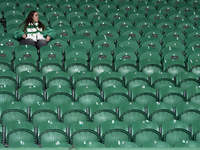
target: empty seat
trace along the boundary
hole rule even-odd
[[[110,146],[112,148],[136,148],[139,146],[135,143],[130,141],[126,141],[122,140],[121,141],[117,141],[113,142]]]
[[[150,85],[150,84],[149,80],[148,75],[144,74],[146,73],[140,72],[131,72],[125,75],[125,85],[129,91],[133,88],[139,86],[141,86],[146,85],[144,86]]]
[[[37,102],[41,102],[45,101],[45,99],[43,89],[42,87],[37,87],[33,85],[34,86],[24,86],[18,89],[18,100],[25,104],[28,108],[29,107],[33,104]]]
[[[1,99],[0,100],[0,104],[4,104],[2,103],[7,102],[15,101],[16,99],[16,90],[15,92],[16,88],[17,87],[11,86],[1,85],[0,88],[0,93]]]
[[[43,88],[45,87],[45,82],[44,84],[43,76],[40,72],[36,71],[32,71],[26,70],[28,71],[24,71],[18,74],[18,79],[19,87],[24,86],[39,86]]]
[[[95,123],[98,127],[104,122],[110,120],[118,120],[118,117],[115,106],[109,103],[105,102],[98,102],[96,103],[91,105],[90,108],[90,116],[91,122]]]
[[[72,89],[67,86],[49,86],[51,87],[47,88],[46,92],[46,96],[47,102],[49,102],[58,107],[60,107],[62,104],[70,102],[74,100],[72,93]]]
[[[142,85],[144,86],[138,86],[131,89],[131,93],[132,101],[136,102],[141,104],[146,108],[150,103],[158,101],[158,96],[157,98],[156,90],[149,86]]]
[[[123,141],[129,141],[131,140],[131,136],[128,131],[128,125],[127,127],[126,123],[120,121],[110,120],[111,121],[106,121],[101,124],[100,129],[100,135],[102,142],[107,147],[109,147],[113,142],[122,140]]]
[[[16,76],[17,75],[13,72],[9,70],[0,70],[0,85],[8,86],[17,87]]]
[[[141,104],[134,102],[127,102],[125,103],[120,105],[119,108],[119,117],[120,121],[124,122],[130,127],[135,121],[139,120],[143,120],[147,119],[147,114],[145,112],[145,108]]]
[[[122,104],[126,102],[128,102],[132,99],[129,97],[129,93],[128,91],[125,87],[121,86],[110,86],[106,88],[103,91],[103,95],[104,101],[112,104],[116,107],[118,107]]]
[[[28,119],[28,110],[27,108],[23,103],[15,101],[16,102],[12,101],[10,102],[6,102],[2,104],[1,104],[0,108],[1,112],[1,122],[4,126],[5,125],[10,122],[19,120],[23,121],[27,121]]]
[[[188,124],[188,126],[191,126],[192,123],[199,120],[200,116],[200,111],[199,107],[196,103],[190,102],[183,102],[179,104],[176,107],[176,111],[177,119]]]
[[[97,131],[97,126],[93,123],[85,121],[77,121],[79,122],[75,122],[70,125],[69,129],[70,143],[74,145],[75,147],[79,144],[84,142],[85,140],[85,142],[94,141],[99,142],[100,140],[99,135]]]
[[[38,102],[31,105],[30,110],[30,116],[31,124],[32,122],[35,127],[37,127],[40,123],[47,122],[49,120],[54,121],[58,121],[58,114],[57,107],[51,103],[43,102]]]
[[[56,141],[54,142],[49,142],[42,145],[42,148],[51,148],[49,147],[53,148],[52,147],[56,148],[60,147],[58,148],[72,148],[72,145],[67,142],[64,142]]]
[[[173,108],[177,106],[176,105],[180,103],[185,101],[184,92],[181,88],[173,86],[168,86],[161,88],[159,91],[159,100],[160,102],[164,102],[170,104]]]
[[[82,105],[84,104],[72,102],[70,103],[66,103],[62,105],[61,104],[60,110],[61,122],[63,122],[67,128],[68,127],[74,122],[81,121],[89,121],[89,114],[88,116],[86,106]]]
[[[146,142],[141,146],[143,147],[154,148],[152,147],[159,148],[164,148],[171,147],[169,144],[163,141],[159,140],[151,140]]]
[[[200,104],[199,98],[200,92],[200,86],[191,86],[190,88],[186,89],[185,93],[186,91],[186,95],[187,101],[192,102],[198,104]]]
[[[61,86],[72,87],[72,85],[69,74],[63,71],[52,71],[48,73],[47,73],[45,77],[46,85],[47,89],[48,88],[52,86]]]
[[[200,144],[198,142],[191,140],[183,140],[178,142],[173,146],[176,147],[200,147]]]
[[[29,122],[17,120],[18,121],[13,121],[6,124],[5,129],[6,143],[9,144],[17,142],[21,142],[34,143],[36,144],[37,140],[36,136],[34,132],[34,126]]]
[[[68,142],[68,137],[66,133],[66,128],[64,124],[60,122],[54,121],[49,120],[39,124],[37,130],[38,139],[38,143],[42,145],[53,142],[58,142],[56,141],[63,142]]]
[[[135,122],[134,122],[131,127],[131,134],[133,139],[133,143],[134,141],[138,146],[142,146],[145,142],[153,140],[161,140],[162,136],[161,138],[161,133],[159,131],[159,126],[154,122],[147,120],[139,120]]]
[[[154,103],[154,102],[150,104],[149,104],[147,109],[149,120],[150,120],[156,123],[160,126],[161,126],[164,121],[169,120],[176,119],[176,115],[174,111],[172,106],[171,105],[164,102],[158,102]]]
[[[101,91],[95,86],[83,86],[76,88],[75,93],[75,101],[76,101],[86,106],[86,107],[90,107],[91,105],[96,103],[99,102],[103,101],[103,98],[101,96]]]
[[[162,134],[163,140],[167,142],[172,148],[176,143],[177,142],[184,140],[189,140],[191,137],[191,133],[189,131],[188,125],[185,123],[181,121],[177,120],[168,120],[170,121],[165,121],[162,125]]]
[[[81,143],[76,146],[76,147],[81,148],[105,148],[105,145],[99,142],[93,141],[86,141],[88,142],[85,141]]]

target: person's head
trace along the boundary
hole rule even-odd
[[[28,15],[25,21],[27,22],[25,23],[34,23],[39,21],[39,16],[37,11],[31,11]]]
[[[29,25],[27,24],[34,23],[38,22],[38,27],[41,28],[42,28],[42,30],[46,29],[46,27],[39,21],[39,17],[38,12],[33,10],[34,11],[29,12],[29,13],[26,19],[20,26],[20,27],[23,26],[23,30],[26,34],[26,27]]]

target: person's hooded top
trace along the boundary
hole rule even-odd
[[[34,23],[29,23],[29,24],[26,29],[26,37],[27,35],[26,39],[33,39],[35,41],[40,40],[44,40],[47,38],[45,37],[49,35],[51,38],[52,40],[55,36],[55,32],[54,29],[52,29],[48,27],[45,27],[47,28],[43,31],[41,30],[43,29],[38,27],[38,23],[36,22],[37,23],[32,24]],[[15,31],[14,36],[14,38],[18,39],[17,40],[21,39],[24,34],[25,34],[22,28],[18,29],[20,30]]]

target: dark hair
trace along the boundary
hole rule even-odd
[[[29,12],[29,13],[26,19],[19,27],[20,28],[22,28],[23,32],[26,33],[26,29],[29,23],[33,23],[33,19],[32,18],[35,12],[38,12],[36,11],[33,11]],[[38,27],[41,28],[42,28],[43,32],[46,28],[44,24],[41,23],[43,22],[38,21]]]

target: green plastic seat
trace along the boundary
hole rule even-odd
[[[71,7],[73,8],[67,9],[65,10],[66,16],[69,20],[73,17],[77,17],[80,16],[84,17],[85,15],[84,16],[84,11],[83,10],[76,7],[77,8],[75,8]]]
[[[161,126],[163,122],[166,122],[164,121],[169,120],[176,119],[176,115],[174,111],[172,106],[171,105],[164,102],[154,102],[150,104],[149,104],[147,109],[149,120],[150,120],[158,124],[158,126]]]
[[[64,50],[65,52],[65,59],[76,58],[81,58],[85,60],[88,60],[87,52],[90,51],[84,47],[75,45],[72,45],[68,47]]]
[[[182,53],[182,49],[179,49],[175,47],[167,47],[163,49],[162,50],[163,54],[162,55],[163,60],[174,59],[178,59],[182,61],[185,61],[185,58],[183,54]]]
[[[103,59],[106,58],[108,60],[112,61],[113,59],[112,54],[111,56],[111,52],[106,49],[102,48],[101,47],[97,49],[96,47],[98,46],[94,47],[96,48],[91,48],[90,51],[90,55],[89,56],[91,60],[96,59],[94,58],[99,58]]]
[[[64,124],[60,122],[48,120],[49,121],[45,121],[39,124],[37,130],[38,139],[38,143],[42,145],[53,142],[58,142],[56,141],[63,142],[68,142],[68,140],[69,140],[66,132],[66,128]]]
[[[10,86],[13,87],[17,87],[16,74],[13,72],[9,70],[0,70],[0,85]]]
[[[116,9],[116,4],[114,2],[110,1],[100,1],[98,4],[100,9],[103,9],[101,10],[107,11],[111,9]]]
[[[120,140],[122,141],[117,141],[113,142],[110,146],[110,148],[136,148],[139,146],[135,143],[130,141],[126,141]]]
[[[183,31],[188,28],[193,28],[194,27],[193,23],[190,23],[192,22],[188,19],[179,19],[175,21],[176,26],[182,30]]]
[[[104,72],[100,74],[99,77],[99,83],[100,89],[104,90],[106,88],[110,86],[122,86],[124,85],[123,81],[123,77],[117,72]]]
[[[199,86],[199,78],[196,74],[189,72],[181,72],[177,74],[176,77],[176,86],[177,86],[181,88],[185,91],[186,89],[191,87],[192,86]]]
[[[137,42],[137,39],[134,37],[133,37],[126,35],[122,35],[124,36],[120,36],[116,39],[117,43],[117,47],[128,47],[133,48],[133,46],[136,51],[139,47],[139,46]]]
[[[114,40],[112,37],[103,35],[99,35],[97,36],[93,39],[94,41],[93,45],[95,46],[106,47],[110,48],[112,51],[115,47]]]
[[[154,26],[151,19],[147,18],[140,17],[142,18],[138,18],[134,19],[134,24],[137,28],[141,28],[150,27]]]
[[[133,26],[131,19],[124,17],[117,17],[113,19],[114,25],[119,31],[122,27],[126,26],[127,27],[131,26],[129,27]]]
[[[200,147],[200,144],[198,142],[191,140],[183,140],[178,142],[173,146],[176,147]]]
[[[14,71],[17,75],[18,74],[24,71],[29,71],[27,70],[32,71],[38,71],[37,62],[34,58],[24,57],[20,58],[22,57],[15,59],[13,63],[14,63]]]
[[[86,106],[82,105],[84,104],[73,102],[69,103],[63,103],[60,108],[60,112],[61,122],[63,122],[67,128],[68,127],[72,124],[72,123],[80,121],[89,121],[89,115],[87,114],[87,110]]]
[[[136,20],[134,19],[141,18],[145,19],[146,17],[145,18],[145,14],[142,10],[134,9],[129,9],[131,10],[127,10],[126,14],[127,12],[127,17],[134,21]]]
[[[59,39],[53,39],[55,40],[51,40],[48,44],[49,45],[53,45],[58,47],[62,49],[66,49],[64,48],[68,47],[68,45],[65,40]],[[58,51],[59,51],[59,50],[58,49]],[[61,50],[60,49],[60,51],[61,51]]]
[[[73,74],[72,79],[73,83],[73,87],[74,89],[78,88],[82,86],[96,86],[97,88],[98,84],[96,79],[96,75],[92,72],[86,71],[87,72],[82,71],[81,72],[77,72]]]
[[[168,86],[174,86],[175,84],[174,76],[167,72],[155,72],[157,73],[153,73],[150,78],[151,78],[151,86],[155,88],[157,91],[163,87]]]
[[[49,120],[54,121],[58,121],[58,111],[56,105],[51,104],[53,103],[43,102],[38,102],[31,105],[30,110],[30,116],[31,124],[32,122],[35,127],[36,127],[41,123],[49,121]]]
[[[115,106],[109,103],[105,102],[97,102],[93,104],[90,107],[90,116],[91,122],[95,123],[98,127],[104,122],[110,120],[118,120],[118,117]]]
[[[60,11],[59,7],[58,10],[54,8],[55,9],[50,8],[52,9],[48,8],[43,10],[46,10],[46,14],[45,14],[47,19],[49,19],[53,17],[64,17],[64,15],[62,11]],[[50,11],[48,13],[48,10],[52,10]],[[41,8],[42,8],[42,7],[41,6]]]
[[[146,49],[147,50],[142,50],[144,51],[140,50],[141,51],[138,50],[139,51],[138,58],[139,56],[139,61],[149,59],[155,59],[159,61],[161,61],[161,59],[159,53],[155,51]]]
[[[174,27],[173,23],[174,22],[169,19],[163,18],[160,19],[156,19],[155,22],[155,26],[161,30],[166,29],[164,28]]]
[[[30,86],[24,86],[18,89],[18,100],[25,104],[27,106],[25,107],[29,107],[33,104],[37,102],[41,102],[45,101],[45,99],[43,89],[42,87]]]
[[[185,44],[187,48],[194,47],[199,47],[199,39],[198,35],[191,37],[187,37],[184,42],[187,43]]]
[[[40,59],[39,64],[40,71],[43,75],[44,76],[48,73],[52,71],[63,71],[63,66],[61,65],[63,65],[61,60],[57,58],[55,58],[54,59],[54,55],[52,55],[53,57],[48,57]]]
[[[138,3],[138,9],[143,11],[146,12],[150,11],[151,10],[156,10],[155,6],[156,5],[147,1],[146,2],[142,1],[143,2]]]
[[[198,104],[200,104],[199,98],[200,90],[200,86],[191,86],[190,88],[186,89],[185,93],[186,91],[186,95],[187,101],[192,102]]]
[[[19,120],[24,121],[28,121],[28,110],[27,108],[23,103],[15,101],[9,101],[11,102],[6,102],[2,104],[1,104],[0,108],[1,114],[1,120],[0,120],[3,125],[5,125],[10,122]]]
[[[168,37],[164,37],[162,41],[163,41],[163,47],[170,47],[168,46],[172,47],[176,47],[179,48],[183,50],[185,49],[185,45],[183,43],[181,38],[180,40],[180,38],[175,36],[171,37],[170,36]]]
[[[200,70],[199,65],[199,52],[194,52],[194,53],[189,55],[187,63],[187,70],[195,74],[199,77],[200,76],[200,72],[199,68]]]
[[[50,21],[50,27],[53,28],[54,26],[61,25],[66,25],[70,26],[70,24],[68,20],[65,16],[56,16],[58,17],[53,17],[49,19]]]
[[[139,120],[143,120],[147,119],[147,114],[145,112],[145,108],[141,104],[134,102],[126,102],[128,103],[121,104],[119,107],[119,120],[126,123],[129,127],[136,121]]]
[[[85,142],[94,141],[99,142],[100,140],[100,138],[98,132],[97,127],[94,123],[85,121],[77,121],[79,122],[75,122],[70,125],[69,130],[70,143],[74,145],[75,147],[79,144],[84,142],[85,140]]]
[[[73,35],[75,36],[71,36],[69,40],[70,40],[70,45],[81,46],[87,48],[85,49],[90,49],[92,46],[90,38],[84,35]]]
[[[17,120],[18,121],[13,121],[6,124],[5,129],[6,143],[10,145],[11,143],[20,142],[35,143],[36,145],[37,140],[36,136],[34,132],[35,129],[34,128],[33,124],[31,123],[30,122]]]
[[[109,19],[114,20],[117,18],[119,19],[119,18],[123,19],[121,18],[125,17],[125,14],[123,10],[118,9],[114,8],[115,9],[111,8],[107,10],[106,13],[106,14]]]
[[[165,60],[164,59],[163,66],[163,70],[167,72],[168,72],[174,76],[181,72],[185,72],[186,70],[185,64],[183,60],[176,59],[176,56],[174,60],[174,58],[170,59],[172,58]]]
[[[76,101],[86,106],[87,108],[91,106],[91,105],[96,103],[99,102],[103,101],[102,97],[101,96],[101,91],[95,86],[89,86],[85,85],[87,86],[81,86],[76,88],[75,93],[75,101]]]
[[[26,70],[28,71],[24,71],[18,74],[18,79],[19,87],[26,86],[35,86],[33,85],[40,87],[44,88],[43,89],[45,88],[45,84],[43,79],[43,75],[40,72],[36,71],[32,71]]]
[[[184,92],[181,88],[173,86],[168,86],[161,88],[159,91],[159,100],[160,102],[164,102],[170,104],[174,109],[177,105],[178,104],[185,101],[186,98],[184,96]]]
[[[11,86],[1,85],[0,88],[0,93],[1,99],[0,100],[0,104],[2,104],[6,102],[16,101],[16,95],[15,91],[16,87],[15,86]]]
[[[138,41],[141,37],[141,35],[139,29],[140,28],[138,28],[134,26],[122,26],[119,31],[120,31],[120,36],[122,36],[126,35],[130,37],[135,37]]]
[[[20,45],[16,47],[15,47],[14,51],[15,49],[15,55],[14,55],[16,59],[21,58],[32,58],[36,60],[38,60],[38,58],[37,49],[34,47],[30,45]]]
[[[58,59],[63,60],[63,55],[62,57],[63,52],[63,48],[65,49],[67,47],[65,42],[61,40],[57,40],[59,39],[55,40],[51,40],[53,41],[49,42],[49,45],[48,45],[41,47],[40,52],[40,59],[47,58],[54,58]]]
[[[88,142],[85,141],[77,145],[78,148],[105,148],[105,145],[99,142],[93,141],[86,141]]]
[[[142,145],[143,149],[144,147],[148,148],[146,147],[151,148],[155,148],[153,147],[158,148],[167,148],[171,147],[169,144],[163,141],[159,140],[151,140],[146,142]]]
[[[118,33],[117,28],[116,28],[112,26],[101,26],[97,28],[98,32],[98,36],[99,35],[107,36],[108,38],[108,36],[114,39],[116,39],[118,37]]]
[[[58,3],[60,8],[63,10],[64,14],[65,14],[67,9],[77,8],[77,3],[74,1],[59,1]]]
[[[70,19],[72,28],[75,28],[79,26],[91,26],[90,22],[88,18],[84,16],[77,16],[73,17]]]
[[[147,18],[151,19],[152,21],[156,21],[154,20],[165,18],[165,17],[164,13],[161,12],[157,10],[150,10],[146,12]]]
[[[82,58],[78,58],[74,57],[76,58],[70,58],[66,60],[65,61],[65,69],[66,71],[70,76],[77,72],[83,71],[87,71],[88,70],[87,61]]]
[[[63,71],[52,71],[48,73],[47,73],[45,77],[46,85],[47,89],[48,88],[52,86],[61,86],[72,87],[72,83],[71,83],[69,74]]]
[[[56,31],[56,35],[55,39],[59,39],[59,38],[67,42],[69,41],[70,37],[74,35],[73,31],[71,27],[67,25],[56,25],[52,28]]]
[[[100,16],[98,17],[93,17],[92,20],[92,24],[95,30],[99,29],[98,28],[98,27],[103,26],[108,26],[106,27],[112,26],[111,21],[112,23],[111,19],[108,18],[104,16]]]
[[[139,103],[145,107],[146,108],[150,103],[158,101],[158,98],[156,94],[156,90],[153,88],[152,87],[143,85],[144,86],[138,86],[131,89],[131,93],[132,101],[135,102]]]
[[[49,86],[51,87],[47,88],[46,92],[46,96],[47,102],[49,102],[56,106],[56,107],[60,107],[63,105],[61,104],[67,103],[73,101],[72,91],[71,88],[70,88],[67,86]]]
[[[132,99],[129,97],[129,93],[128,91],[125,87],[121,86],[110,86],[106,88],[103,91],[103,95],[104,101],[110,103],[116,107],[118,107],[122,104],[126,102],[128,102]]]
[[[102,140],[102,143],[107,147],[109,147],[113,142],[122,140],[125,141],[129,141],[131,140],[131,136],[128,131],[128,125],[127,127],[126,123],[120,121],[110,120],[111,121],[106,121],[101,124],[100,129],[100,136]]]
[[[176,27],[167,27],[169,28],[164,28],[163,31],[165,36],[168,37],[177,37],[183,41],[185,39],[185,35],[183,34],[182,30]]]
[[[78,5],[81,7],[79,8],[85,11],[89,9],[96,8],[96,4],[97,6],[96,2],[90,1],[79,1]]]
[[[102,10],[91,7],[91,8],[85,10],[87,16],[92,23],[92,20],[95,18],[101,17],[105,17],[104,12],[103,10],[102,12]]]
[[[172,147],[178,142],[184,140],[190,140],[191,136],[191,133],[189,132],[189,128],[187,124],[181,121],[177,120],[168,120],[163,123],[161,129],[162,127],[162,136],[164,141],[165,141]]]
[[[192,123],[199,120],[200,116],[200,110],[197,104],[192,102],[183,102],[179,104],[176,107],[176,111],[177,119],[183,122],[187,123],[188,126],[191,126]]]
[[[96,35],[96,33],[94,27],[87,25],[80,25],[76,27],[75,30],[77,35],[83,35],[89,37],[91,39],[93,39]]]
[[[54,147],[55,148],[72,148],[72,145],[66,142],[54,141],[56,142],[49,142],[42,145],[42,148],[50,148]]]
[[[193,122],[191,126],[191,134],[194,140],[195,141],[199,143],[200,140],[199,135],[200,127],[199,129],[200,125],[199,127],[200,123],[200,121],[199,120],[194,122]]]
[[[160,61],[159,61],[155,59],[143,59],[145,60],[141,60],[139,64],[139,71],[143,72],[149,76],[156,72],[161,71],[162,71],[162,69]]]
[[[17,142],[16,142],[9,144],[9,148],[35,148],[33,149],[37,148],[35,149],[39,148],[37,144],[29,142],[21,141]]]
[[[134,61],[137,61],[137,57],[135,53],[136,53],[136,49],[132,50],[134,49],[129,47],[123,46],[121,47],[117,47],[113,50],[114,54],[114,60],[115,60],[130,59]]]
[[[90,62],[90,72],[91,70],[94,74],[95,73],[96,76],[100,76],[98,75],[101,74],[103,72],[108,72],[113,70],[112,62],[109,60],[105,58],[94,58],[96,59],[92,59]]]
[[[138,86],[143,86],[143,85],[147,86],[150,85],[150,81],[149,80],[148,75],[144,74],[146,73],[140,72],[130,72],[126,74],[125,77],[125,86],[130,92],[131,90],[132,89]]]
[[[145,36],[150,36],[158,38],[160,40],[163,38],[163,34],[162,34],[160,29],[155,27],[146,27],[148,28],[143,28],[142,31],[142,35]]]
[[[1,44],[9,46],[13,48],[19,45],[19,42],[17,40],[9,38],[7,38],[0,41]]]
[[[133,10],[136,9],[136,6],[132,4],[133,3],[128,0],[122,1],[118,0],[114,0],[118,2],[118,5],[119,9],[125,11],[125,12],[129,10]]]
[[[138,146],[142,146],[145,142],[152,140],[161,140],[162,136],[161,138],[161,133],[159,131],[159,126],[154,122],[147,120],[139,120],[135,122],[134,122],[131,127],[131,134],[133,139],[133,143],[134,141]]]
[[[23,10],[28,7],[37,7],[37,3],[34,1],[31,2],[31,1],[26,2],[28,1],[21,2],[23,1],[18,1],[18,3],[19,7]]]

